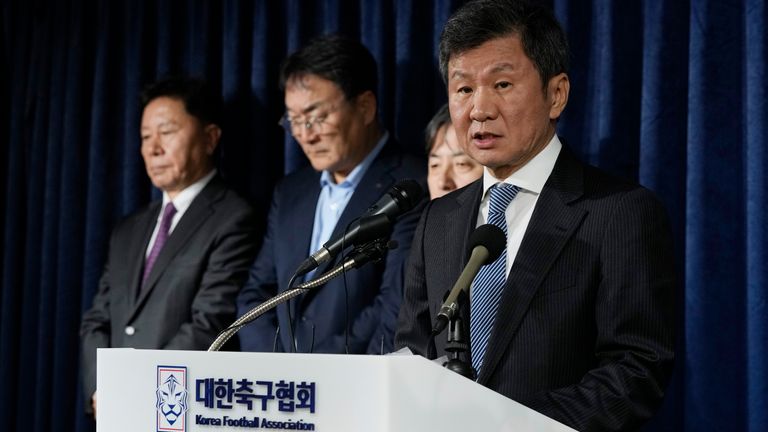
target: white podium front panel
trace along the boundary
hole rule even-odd
[[[162,432],[278,430],[355,431],[568,431],[573,430],[561,424],[418,356],[384,356],[254,353],[117,349],[98,349],[98,379],[97,432],[109,432],[164,431]]]

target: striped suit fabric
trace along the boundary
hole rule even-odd
[[[662,400],[673,365],[673,305],[675,281],[670,229],[664,208],[650,191],[581,163],[564,147],[543,189],[502,292],[498,310],[477,382],[578,430],[634,430],[649,418]],[[396,348],[407,347],[419,354],[445,355],[445,335],[430,339],[431,323],[438,311],[446,291],[452,286],[467,260],[467,241],[476,224],[483,184],[481,180],[429,203],[417,227],[406,274],[406,283],[395,342]],[[469,310],[462,309],[462,322],[469,323]],[[474,346],[464,360],[471,361]]]

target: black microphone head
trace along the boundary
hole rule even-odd
[[[489,255],[485,262],[487,264],[494,262],[500,255],[506,246],[506,237],[502,229],[495,225],[491,224],[484,224],[475,229],[470,236],[469,241],[469,249],[470,253],[476,246],[484,246],[488,251]]]
[[[423,189],[417,181],[410,179],[400,181],[394,185],[373,205],[369,208],[364,216],[380,214],[385,214],[392,221],[402,214],[412,209],[421,201],[424,194]]]
[[[410,179],[403,179],[393,186],[390,193],[397,202],[398,200],[398,205],[405,211],[409,210],[416,206],[422,199],[424,195],[424,191],[420,184],[416,180]]]

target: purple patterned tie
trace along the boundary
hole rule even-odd
[[[153,245],[149,254],[146,259],[142,281],[142,289],[163,247],[168,239],[172,220],[177,210],[173,205],[172,202],[168,202],[165,207],[159,228]]]

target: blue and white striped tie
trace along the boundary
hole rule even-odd
[[[479,374],[495,319],[506,278],[507,247],[505,247],[499,257],[492,263],[482,267],[473,281],[470,306],[470,329],[472,365]],[[498,183],[490,188],[489,210],[487,223],[495,225],[502,229],[506,237],[508,232],[505,214],[507,207],[517,194],[520,188],[504,183]]]

